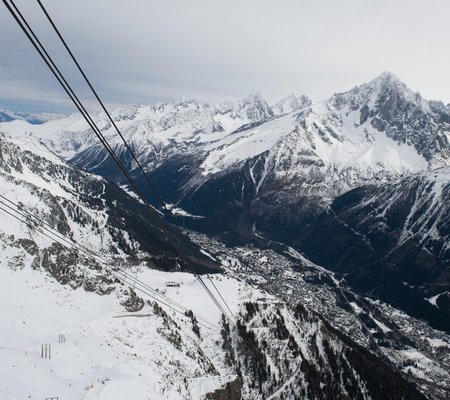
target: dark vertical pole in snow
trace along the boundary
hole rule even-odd
[[[51,344],[41,344],[41,358],[50,359],[51,357]]]

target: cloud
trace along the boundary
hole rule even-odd
[[[450,26],[446,20],[450,10],[450,2],[434,0],[423,2],[419,0],[377,1],[344,0],[339,2],[275,0],[135,0],[128,2],[113,0],[80,0],[66,1],[46,0],[44,3],[102,96],[108,104],[147,103],[184,96],[212,102],[225,98],[237,98],[258,90],[272,102],[292,92],[304,93],[316,99],[325,98],[337,91],[347,90],[357,84],[370,80],[384,70],[391,70],[415,90],[421,91],[424,96],[450,102],[450,57],[447,48]],[[50,107],[50,111],[73,111],[69,103],[59,101],[62,91],[4,8],[0,14],[0,82],[2,107],[15,103],[38,108]],[[88,99],[87,91],[34,1],[16,1],[76,87]]]

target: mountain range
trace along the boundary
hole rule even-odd
[[[195,218],[183,217],[186,226],[221,237],[231,243],[261,242],[263,237],[292,245],[312,260],[332,270],[345,274],[355,287],[415,311],[416,317],[448,321],[448,308],[435,308],[425,300],[441,292],[443,304],[449,284],[448,178],[450,163],[450,110],[442,102],[425,100],[391,73],[385,72],[370,82],[332,96],[324,101],[313,102],[305,96],[291,95],[271,107],[258,93],[239,101],[226,101],[214,106],[187,99],[150,106],[131,106],[115,109],[112,116],[137,157],[167,201]],[[36,137],[73,165],[123,184],[123,177],[80,115],[75,114],[34,125],[19,119],[0,126],[10,134],[25,133]],[[114,148],[152,199],[143,179],[107,118],[99,113],[93,117]],[[409,308],[393,295],[407,290],[407,298],[418,298]],[[448,330],[448,322],[435,325]],[[384,279],[388,270],[390,279]]]
[[[202,272],[213,272],[214,285],[225,297],[237,319],[236,325],[227,321],[213,306],[192,273],[178,272],[186,268],[155,223],[149,223],[147,211],[135,198],[119,187],[103,178],[70,165],[35,138],[2,134],[0,138],[0,172],[1,190],[0,271],[2,286],[1,370],[4,384],[0,390],[2,398],[45,396],[57,393],[69,398],[83,395],[87,398],[106,399],[119,395],[168,399],[206,398],[257,399],[268,395],[325,399],[332,393],[375,398],[408,396],[419,399],[424,397],[404,375],[392,361],[385,362],[370,352],[355,339],[339,332],[328,323],[325,316],[299,304],[293,306],[267,291],[245,283],[250,277],[235,276],[212,244],[196,241]],[[43,341],[52,348],[52,355],[42,357],[37,350]],[[408,353],[398,353],[402,363],[409,361]],[[146,281],[153,289],[136,282],[138,275],[141,282]],[[232,252],[225,251],[224,256],[233,260]],[[346,318],[353,319],[355,315],[347,312]],[[346,384],[339,383],[342,376],[346,377]],[[129,277],[117,273],[124,269]],[[383,389],[377,384],[381,379],[384,383]],[[336,296],[331,289],[327,296]],[[242,259],[244,265],[254,264]]]
[[[246,323],[235,330],[224,323],[222,337],[228,368],[237,366],[244,391],[255,394],[302,397],[304,387],[312,398],[323,398],[316,384],[321,380],[330,391],[334,384],[343,393],[384,398],[374,389],[378,384],[364,379],[372,359],[359,346],[364,347],[405,373],[409,368],[402,352],[406,343],[416,350],[421,346],[395,318],[382,322],[373,309],[384,303],[416,320],[425,320],[434,328],[450,334],[450,108],[441,102],[425,100],[388,71],[373,80],[322,101],[311,101],[307,96],[293,94],[270,106],[260,94],[212,105],[188,99],[151,105],[133,105],[112,110],[112,117],[169,207],[161,209],[109,120],[99,112],[93,118],[154,206],[154,212],[168,226],[176,220],[195,239],[194,231],[225,244],[229,250],[245,248],[251,253],[273,251],[294,261],[291,274],[301,274],[291,291],[305,284],[304,268],[314,268],[314,286],[328,285],[339,310],[358,317],[362,336],[369,335],[372,339],[358,344],[359,333],[348,331],[350,342],[337,331],[342,327],[308,308],[277,309],[276,298],[262,309],[253,301],[263,295],[255,292],[245,298],[245,309],[235,309]],[[129,263],[166,271],[187,270],[156,225],[147,223],[147,210],[130,192],[117,168],[80,115],[32,115],[2,111],[0,115],[0,173],[2,194],[42,217],[46,222],[94,250]],[[59,282],[107,295],[118,285],[108,273],[89,261],[70,257],[64,249],[35,234],[25,224],[19,229],[12,222],[2,234],[6,264],[20,269],[29,264],[45,270]],[[294,358],[296,340],[307,363],[283,367],[277,364],[273,379],[264,360],[278,358],[261,344],[263,339],[272,343],[277,340],[286,341]],[[247,261],[225,261],[204,246],[206,238],[196,242],[199,271],[233,274]],[[286,272],[284,258],[278,258],[269,274],[264,255],[248,263],[246,275],[264,269],[263,277],[251,278],[253,282]],[[335,375],[337,369],[353,370],[361,378],[343,389]],[[254,361],[236,343],[236,335],[261,351]],[[255,339],[248,326],[266,326],[268,320],[278,328]],[[122,304],[132,304],[136,293],[122,287]],[[425,394],[441,397],[446,388],[433,389],[428,385]],[[326,355],[320,362],[323,346],[309,347],[312,341],[325,341]],[[309,326],[307,335],[295,331],[298,321]],[[313,365],[327,364],[321,378]],[[445,356],[431,373],[447,367]],[[390,375],[373,360],[382,377]],[[62,274],[60,266],[69,259],[73,260]],[[427,358],[442,357],[430,349]],[[295,390],[289,382],[304,382]],[[249,381],[261,382],[253,388]],[[421,375],[411,370],[416,380]]]

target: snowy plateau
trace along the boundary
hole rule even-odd
[[[151,105],[132,105],[111,111],[113,119],[168,205],[163,208],[152,202],[154,219],[129,187],[81,115],[29,114],[0,110],[0,399],[9,399],[304,399],[448,399],[450,395],[450,106],[424,99],[388,71],[371,81],[317,103],[302,95],[292,94],[271,107],[260,94],[211,106],[188,99]],[[96,112],[94,120],[149,199],[154,198],[107,116]],[[190,251],[204,283],[220,302],[230,319],[224,317],[160,227],[162,223],[184,253]],[[180,241],[173,223],[177,221],[190,244]]]

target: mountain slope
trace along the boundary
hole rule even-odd
[[[415,174],[396,182],[378,186],[364,186],[353,190],[335,199],[329,210],[317,218],[314,223],[297,235],[291,231],[291,240],[314,261],[326,267],[345,275],[346,280],[362,291],[372,293],[418,317],[427,319],[437,328],[450,332],[450,308],[444,303],[440,306],[430,304],[427,298],[444,293],[443,300],[450,284],[450,168],[444,168],[424,173]],[[266,226],[271,224],[266,220]]]
[[[113,400],[127,397],[165,399],[215,399],[228,398],[232,399],[303,398],[306,392],[311,399],[329,398],[332,393],[364,399],[424,399],[423,395],[388,364],[383,362],[329,326],[317,316],[300,305],[295,306],[229,276],[214,275],[215,284],[228,300],[238,322],[234,325],[226,323],[193,276],[185,273],[168,273],[137,267],[133,272],[140,278],[179,303],[185,304],[194,314],[175,313],[165,305],[147,301],[140,312],[124,312],[113,293],[100,296],[64,286],[29,265],[17,270],[10,270],[0,258],[0,275],[4,288],[0,296],[3,306],[1,330],[0,367],[4,381],[0,391],[4,399],[53,395]],[[51,358],[40,358],[39,351],[41,343],[51,344]],[[167,287],[167,281],[176,281],[180,287]],[[60,334],[65,335],[62,344],[57,340]]]
[[[319,188],[320,193],[333,195],[364,182],[401,176],[406,173],[425,169],[429,166],[449,165],[450,147],[448,139],[450,115],[442,104],[423,100],[390,74],[383,74],[375,80],[345,93],[332,96],[329,100],[317,103],[253,129],[242,130],[206,147],[207,156],[200,167],[204,175],[214,175],[229,169],[242,168],[246,161],[258,156],[264,163],[265,178],[291,185],[297,180],[302,180],[295,186],[315,190],[314,178],[328,187],[336,187],[334,194],[330,189]],[[263,182],[257,181],[255,185],[260,188]]]
[[[96,253],[125,259],[134,257],[138,254],[151,265],[155,265],[160,268],[176,269],[185,266],[160,229],[154,222],[149,222],[148,212],[142,204],[115,185],[102,178],[79,170],[68,164],[49,150],[41,143],[28,137],[10,137],[3,134],[0,137],[0,169],[1,193],[7,200],[2,197],[3,207],[14,206],[6,200],[20,205],[22,209],[35,215],[55,229]],[[65,254],[63,250],[37,230],[31,228],[24,223],[20,224],[12,217],[3,213],[2,218],[6,222],[1,226],[3,241],[16,246],[26,248],[20,241],[24,241],[34,248],[37,264],[47,259],[47,268],[51,265],[44,249],[51,250],[58,254]],[[200,255],[205,264],[199,268],[207,269],[214,266]],[[183,248],[184,244],[179,243],[179,247]]]

